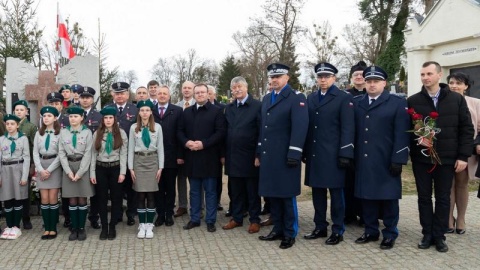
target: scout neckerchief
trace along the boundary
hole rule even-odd
[[[76,148],[77,142],[77,134],[79,133],[83,130],[87,129],[88,128],[84,125],[82,125],[80,130],[79,131],[77,130],[72,130],[70,125],[69,127],[68,125],[67,129],[73,134],[72,138],[72,142],[73,148]]]
[[[142,126],[142,140],[147,149],[149,148],[150,142],[151,142],[150,137],[148,126]]]
[[[107,135],[106,140],[105,147],[105,151],[109,156],[113,149],[113,136],[112,131],[110,131],[106,130]]]
[[[22,132],[18,132],[18,137],[16,138],[10,136],[10,138],[8,132],[5,133],[5,137],[7,137],[11,142],[10,148],[11,152],[11,154],[12,156],[16,148],[16,145],[15,140],[23,136],[23,133]]]
[[[47,135],[45,142],[45,147],[46,151],[48,151],[50,143],[50,134],[52,134],[55,132],[52,130],[45,130],[45,132]]]

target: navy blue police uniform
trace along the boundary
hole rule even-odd
[[[74,84],[72,85],[71,86],[71,90],[75,95],[75,93],[79,94],[79,91],[80,93],[83,89],[85,87],[79,84]],[[72,99],[71,105],[79,106],[80,108],[81,104],[80,106],[80,102],[79,99],[76,103],[74,99]]]
[[[304,155],[306,163],[305,184],[312,187],[312,198],[315,211],[314,220],[316,229],[310,234],[305,236],[306,239],[314,239],[327,234],[328,223],[326,218],[327,210],[327,188],[330,194],[331,202],[332,235],[325,243],[330,244],[337,244],[343,240],[345,208],[343,187],[345,183],[346,168],[351,167],[354,156],[354,137],[355,133],[353,104],[351,95],[338,89],[333,83],[325,92],[319,90],[309,95],[307,100],[309,115],[309,126]],[[334,76],[338,71],[334,66],[328,63],[321,63],[315,66],[315,71],[318,76]]]
[[[265,236],[259,236],[260,240],[270,240],[283,239],[280,248],[289,248],[294,244],[298,229],[298,216],[296,198],[301,192],[301,168],[300,163],[308,127],[308,111],[305,96],[296,94],[287,83],[278,94],[274,90],[263,98],[261,111],[262,121],[258,147],[261,164],[260,168],[259,195],[271,198],[271,216],[274,226],[269,235]],[[282,76],[288,73],[289,67],[282,64],[274,64],[267,66],[269,76]]]
[[[383,222],[385,227],[382,231],[384,239],[381,245],[382,249],[392,248],[398,233],[397,225],[399,218],[399,200],[402,194],[401,175],[401,166],[407,163],[409,150],[409,134],[410,120],[407,111],[407,103],[404,98],[390,94],[386,89],[377,97],[370,97],[368,94],[354,98],[356,134],[355,145],[356,178],[355,187],[355,196],[362,200],[362,209],[365,226],[364,235],[355,241],[362,244],[379,238],[378,222],[379,210],[383,208]],[[386,80],[387,74],[379,67],[369,67],[363,72],[365,79]]]

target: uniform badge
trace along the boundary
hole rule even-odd
[[[305,104],[304,102],[300,102],[300,106],[302,107],[306,105]]]

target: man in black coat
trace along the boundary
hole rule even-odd
[[[177,139],[178,130],[183,111],[181,107],[169,103],[170,99],[170,89],[166,86],[160,86],[157,90],[157,98],[158,102],[153,109],[153,115],[156,123],[159,123],[162,127],[165,160],[160,181],[158,184],[159,190],[155,197],[155,201],[157,213],[157,218],[155,222],[155,226],[160,226],[164,224],[171,227],[174,223],[173,219],[176,191],[176,179],[178,171],[178,164],[183,163],[183,149]]]
[[[243,77],[234,77],[231,82],[231,86],[232,94],[235,99],[232,103],[228,104],[225,109],[225,116],[227,123],[226,150],[225,161],[225,171],[228,176],[229,186],[229,193],[231,197],[231,206],[230,211],[232,215],[232,219],[222,228],[226,230],[232,229],[243,225],[243,220],[244,206],[247,205],[248,207],[250,225],[248,229],[248,233],[257,233],[260,228],[260,216],[261,207],[260,198],[258,194],[259,160],[256,156],[256,151],[261,121],[261,102],[248,95],[248,85],[246,81]]]
[[[472,156],[474,131],[469,110],[464,97],[457,93],[449,90],[448,85],[438,83],[442,77],[442,67],[436,62],[430,61],[423,63],[421,71],[421,78],[423,86],[420,92],[413,95],[407,99],[409,109],[426,118],[433,112],[437,113],[436,126],[441,131],[435,134],[436,139],[433,146],[437,153],[441,163],[436,162],[427,152],[428,148],[419,144],[418,137],[412,133],[410,147],[410,154],[418,195],[418,204],[423,237],[417,247],[421,249],[427,249],[434,243],[438,252],[447,252],[448,248],[444,235],[448,229],[450,201],[450,192],[455,171],[459,172],[466,169],[468,156]],[[435,209],[432,203],[432,185],[435,192]]]
[[[182,228],[187,230],[200,226],[201,198],[202,185],[205,191],[206,211],[205,220],[207,224],[208,233],[216,231],[215,225],[217,213],[217,202],[216,183],[220,166],[220,147],[225,137],[225,118],[222,109],[208,102],[208,89],[206,84],[199,84],[194,87],[194,96],[196,101],[195,105],[185,109],[181,123],[178,136],[181,145],[188,149],[185,154],[185,163],[187,175],[190,183],[190,204],[191,208],[190,215],[191,220]]]

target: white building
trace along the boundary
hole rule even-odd
[[[471,89],[471,95],[480,98],[480,0],[439,0],[424,18],[417,16],[410,18],[410,28],[405,31],[407,59],[408,63],[408,95],[415,94],[421,90],[420,70],[423,63],[427,61],[437,61],[443,68],[443,78],[442,82],[446,82],[446,77],[450,74],[456,72],[462,72],[468,74],[474,83]]]

